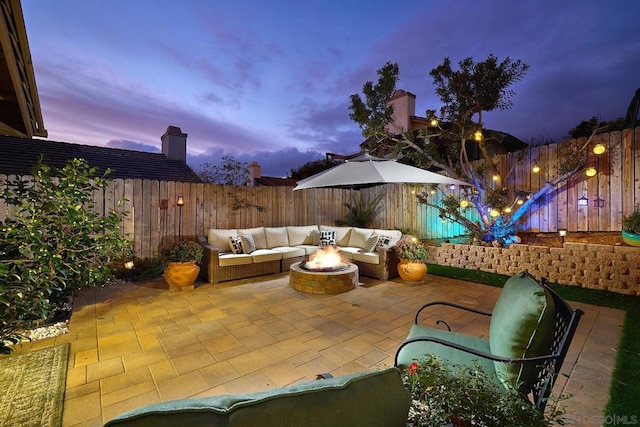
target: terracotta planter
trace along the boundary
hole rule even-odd
[[[178,291],[194,289],[194,283],[200,270],[199,266],[197,266],[195,261],[191,261],[189,262],[170,262],[164,272],[164,276],[167,283],[169,284],[170,290],[174,290]]]
[[[425,263],[401,259],[397,266],[398,272],[402,280],[409,282],[422,282],[427,274],[427,267]]]
[[[640,235],[625,231],[622,231],[622,238],[623,240],[627,245],[640,247]]]

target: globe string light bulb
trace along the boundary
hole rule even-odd
[[[585,170],[585,172],[586,176],[591,177],[595,176],[597,173],[596,169],[594,167],[590,167]]]
[[[535,164],[532,169],[532,172],[535,173],[539,173],[540,171],[540,167],[536,164]]]
[[[603,154],[606,150],[606,148],[603,144],[599,143],[594,146],[593,151],[594,154],[599,155]]]

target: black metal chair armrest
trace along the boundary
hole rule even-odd
[[[436,305],[441,305],[448,306],[463,310],[490,317],[492,313],[472,308],[468,307],[458,304],[449,302],[441,301],[435,301],[423,305],[416,313],[414,323],[418,325],[419,316],[424,309]]]
[[[410,344],[416,342],[432,342],[478,356],[487,359],[498,362],[522,364],[533,362],[542,362],[559,357],[557,354],[547,355],[525,358],[514,358],[504,357],[480,351],[476,349],[451,342],[439,338],[427,336],[418,336],[405,340],[400,346],[396,352],[394,360],[394,366],[398,367],[398,357],[401,349]]]

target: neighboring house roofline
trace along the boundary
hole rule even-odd
[[[0,0],[0,133],[31,138],[35,136],[48,137],[44,124],[30,50],[20,0]]]

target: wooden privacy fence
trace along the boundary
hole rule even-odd
[[[205,234],[209,228],[249,228],[259,226],[330,224],[345,217],[350,200],[350,191],[343,189],[314,189],[295,191],[290,187],[246,187],[131,179],[115,179],[105,190],[95,194],[96,210],[107,213],[111,209],[127,211],[128,215],[122,225],[122,231],[132,238],[137,256],[143,257],[155,256],[162,240],[180,235],[186,239]],[[634,132],[630,129],[600,135],[593,144],[600,142],[608,149],[604,154],[592,159],[599,173],[594,177],[588,178],[582,174],[556,188],[530,211],[523,230],[535,232],[556,232],[560,227],[573,231],[617,231],[621,229],[622,216],[632,212],[640,198],[640,126]],[[441,221],[436,209],[416,204],[416,194],[428,190],[428,186],[401,184],[388,184],[354,191],[353,196],[354,203],[366,203],[382,193],[373,227],[386,229],[401,228],[412,230],[423,238],[449,238],[462,235],[465,231],[460,225]],[[539,189],[563,160],[558,158],[558,144],[531,148],[521,163],[517,162],[517,152],[494,158],[503,176],[495,185],[505,182],[510,190],[507,197],[513,201],[513,188]],[[0,199],[0,221],[12,214],[10,207],[4,206]],[[175,203],[179,194],[185,198],[185,205],[180,209]],[[584,196],[589,200],[587,206],[578,205],[578,199]],[[477,213],[468,208],[469,219],[477,220]],[[542,170],[536,174],[531,171],[533,164],[538,164]],[[459,191],[444,187],[443,192]],[[513,165],[513,174],[506,175]],[[0,175],[0,183],[7,177]],[[438,199],[441,195],[430,196]]]

